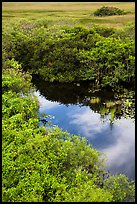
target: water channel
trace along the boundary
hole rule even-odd
[[[36,87],[37,90],[35,94],[37,95],[40,103],[39,114],[45,113],[55,117],[47,119],[54,125],[56,125],[66,132],[66,130],[72,134],[80,135],[86,137],[88,141],[92,146],[105,153],[107,157],[107,169],[113,174],[122,173],[126,174],[129,178],[134,179],[135,177],[135,123],[134,118],[131,113],[134,111],[132,106],[129,114],[133,117],[127,117],[127,108],[125,108],[121,102],[123,100],[115,100],[114,95],[111,91],[92,91],[95,89],[88,83],[70,83],[66,84],[52,83],[45,82],[41,79],[35,76],[32,81]]]

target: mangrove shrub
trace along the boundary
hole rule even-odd
[[[122,82],[130,83],[129,82],[134,83],[135,79],[135,42],[133,38],[126,36],[122,30],[118,38],[118,33],[115,29],[97,26],[90,28],[86,28],[79,26],[72,28],[64,26],[59,29],[55,27],[48,28],[44,26],[35,26],[27,32],[27,28],[22,27],[22,21],[14,27],[10,29],[6,28],[3,29],[3,67],[5,66],[4,63],[7,58],[11,60],[14,57],[18,62],[22,64],[23,69],[32,73],[38,74],[47,81],[71,82],[76,81],[89,80],[93,81],[96,85],[101,87],[118,85]]]
[[[123,177],[118,178],[115,176],[104,179],[104,175],[107,175],[104,161],[105,157],[99,157],[103,154],[87,143],[86,139],[75,135],[71,135],[67,132],[64,132],[57,127],[53,128],[44,127],[44,126],[39,127],[38,106],[38,99],[32,94],[31,77],[23,72],[20,64],[13,59],[10,62],[8,59],[7,65],[3,71],[3,81],[2,85],[3,90],[2,99],[2,198],[3,202],[57,202],[72,201],[80,202],[84,201],[91,202],[102,202],[123,201],[128,198],[134,201],[134,185],[127,178]],[[123,182],[122,191],[121,186]]]

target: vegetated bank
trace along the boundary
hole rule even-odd
[[[134,75],[134,38],[131,32],[131,25],[127,30],[119,31],[109,28],[96,27],[89,29],[82,27],[69,28],[67,27],[48,27],[48,24],[33,23],[28,21],[23,20],[15,25],[8,26],[3,28],[3,58],[2,95],[2,124],[3,142],[2,146],[3,150],[2,158],[3,170],[2,178],[3,182],[3,202],[28,201],[42,201],[53,202],[76,201],[99,202],[134,201],[134,182],[129,181],[125,175],[119,175],[109,176],[105,169],[105,164],[104,159],[101,159],[101,153],[87,144],[86,139],[64,132],[58,128],[51,128],[39,127],[38,106],[38,101],[33,95],[33,89],[31,83],[31,77],[29,73],[33,73],[38,74],[48,81],[71,82],[69,81],[89,80],[93,81],[97,87],[114,86],[119,83],[134,83],[135,78]],[[29,72],[22,72],[21,65],[24,70]]]
[[[115,123],[114,121],[118,119],[125,118],[135,119],[135,91],[133,86],[129,86],[129,84],[126,85],[116,86],[113,91],[112,88],[108,88],[108,87],[103,89],[97,90],[95,85],[89,81],[72,82],[67,83],[53,82],[48,82],[44,80],[40,76],[36,75],[32,75],[32,82],[36,88],[40,93],[47,100],[60,103],[60,104],[73,105],[87,106],[92,110],[95,112],[100,114],[102,118],[106,117],[107,115],[111,117],[109,119],[110,123]]]
[[[87,143],[86,139],[75,135],[71,135],[67,132],[64,132],[60,129],[56,127],[52,128],[39,127],[38,106],[37,98],[33,94],[34,89],[31,84],[31,77],[29,74],[22,71],[21,66],[18,62],[12,59],[5,61],[5,65],[3,69],[2,82],[2,162],[2,184],[3,202],[25,202],[30,201],[36,202],[41,201],[52,202],[56,201],[57,202],[80,202],[84,201],[89,202],[106,202],[129,201],[134,201],[135,192],[134,185],[134,181],[130,181],[124,174],[110,176],[105,170],[105,158],[102,154]]]
[[[48,26],[48,21],[35,22],[23,20],[9,28],[5,28],[3,34],[4,38],[3,53],[8,53],[8,58],[12,60],[13,56],[18,62],[22,64],[23,69],[35,74],[38,74],[47,81],[71,82],[91,80],[98,87],[102,88],[108,86],[113,87],[122,83],[130,83],[134,84],[135,80],[135,52],[134,25],[130,25],[120,30],[109,27],[95,26],[90,28],[86,28],[81,26],[72,27],[62,26]]]

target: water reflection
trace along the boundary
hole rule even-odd
[[[135,106],[134,95],[134,91],[135,90],[122,88],[122,93],[119,87],[116,88],[115,91],[110,89],[97,90],[96,91],[94,86],[95,85],[90,82],[61,83],[53,82],[55,83],[50,83],[45,81],[39,77],[34,75],[32,81],[36,87],[40,92],[47,100],[51,101],[58,102],[61,104],[65,104],[68,106],[69,104],[73,105],[86,106],[90,107],[91,110],[100,114],[101,117],[105,119],[107,115],[111,115],[109,119],[112,124],[114,120],[114,118],[119,119],[124,116],[125,117],[135,118]]]
[[[98,112],[92,109],[88,106],[68,105],[64,105],[58,102],[52,102],[43,97],[40,96],[40,92],[35,93],[39,97],[40,105],[39,114],[44,113],[56,116],[51,120],[53,124],[57,125],[64,130],[68,130],[70,133],[79,135],[84,136],[88,139],[88,142],[98,149],[106,153],[107,155],[109,167],[110,172],[114,173],[123,173],[127,174],[130,178],[134,178],[135,174],[135,163],[134,165],[135,157],[135,125],[133,119],[126,119],[122,117],[119,119],[115,118],[113,124],[110,121],[111,114],[108,114],[102,118]]]
[[[118,120],[116,126],[115,124],[115,129],[112,136],[115,138],[115,142],[111,145],[105,148],[101,149],[103,151],[107,153],[108,161],[109,164],[110,162],[110,168],[109,168],[112,173],[118,173],[120,170],[120,172],[128,174],[129,177],[134,178],[135,176],[135,125],[132,119],[128,119],[128,120],[123,118],[123,119]]]

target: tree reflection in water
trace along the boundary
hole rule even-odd
[[[61,104],[65,104],[66,106],[74,104],[76,105],[83,106],[88,106],[94,111],[100,114],[102,120],[104,119],[106,115],[110,115],[110,125],[111,129],[113,127],[112,122],[113,124],[114,119],[119,119],[122,117],[127,118],[127,117],[131,118],[135,118],[135,92],[133,88],[128,89],[121,87],[122,88],[117,87],[113,90],[109,88],[96,91],[95,88],[94,84],[90,82],[84,81],[86,82],[64,83],[52,82],[54,83],[44,81],[44,80],[37,75],[33,75],[32,81],[36,88],[47,100],[51,101],[58,102]]]
[[[87,138],[88,142],[92,144],[96,148],[101,151],[106,153],[108,160],[108,169],[113,173],[123,173],[127,174],[130,178],[134,178],[135,174],[135,167],[134,163],[135,159],[135,151],[134,153],[135,145],[135,126],[134,121],[135,109],[134,90],[125,89],[121,90],[122,88],[117,87],[117,91],[109,90],[95,91],[94,85],[90,84],[90,82],[78,83],[70,83],[66,84],[62,83],[48,83],[37,77],[33,78],[33,82],[38,90],[37,94],[41,103],[39,112],[53,115],[56,118],[52,120],[52,124],[57,125],[65,131],[66,130],[73,134],[81,135]],[[43,97],[38,96],[40,92]]]

